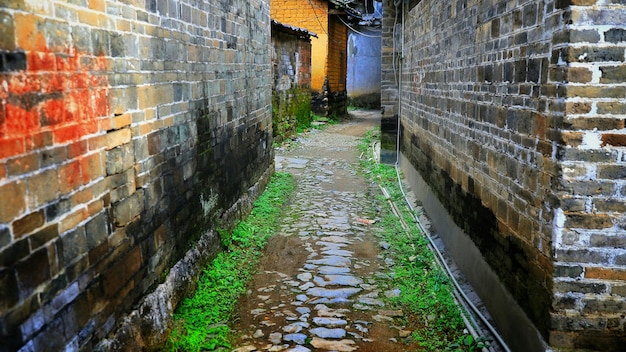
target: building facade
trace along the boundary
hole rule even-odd
[[[278,143],[295,134],[298,126],[308,126],[311,121],[311,38],[317,35],[307,30],[282,24],[272,20],[272,59],[273,75],[272,98],[272,117],[274,142]]]
[[[348,98],[352,106],[374,109],[380,109],[381,69],[381,49],[380,30],[373,30],[367,27],[361,27],[354,30],[350,30],[348,39],[347,90]]]
[[[347,28],[343,22],[346,15],[345,11],[335,1],[321,0],[271,0],[271,18],[281,23],[305,29],[318,35],[311,40],[312,50],[311,63],[312,71],[311,75],[312,105],[314,112],[318,114],[331,116],[335,115],[340,116],[346,115],[347,111],[346,77],[347,71]]]
[[[487,306],[513,351],[535,351],[548,349],[622,351],[626,340],[626,245],[624,174],[623,156],[626,138],[624,100],[626,61],[626,8],[621,1],[530,1],[424,0],[385,2],[383,30],[383,121],[391,137],[396,130],[400,133],[399,160],[434,221],[435,226]]]
[[[269,1],[260,0],[208,1],[194,0],[160,1],[17,1],[3,1],[0,6],[0,241],[0,351],[106,350],[122,345],[131,350],[154,347],[167,333],[173,310],[188,291],[203,266],[219,248],[219,237],[213,230],[218,226],[227,228],[246,212],[273,172]]]

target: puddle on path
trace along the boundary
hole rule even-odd
[[[375,235],[378,224],[366,225],[359,217],[375,216],[371,202],[378,190],[356,174],[358,159],[358,136],[362,136],[371,126],[371,118],[352,120],[349,126],[337,125],[311,135],[290,151],[277,151],[276,166],[278,170],[294,173],[297,181],[297,193],[286,209],[284,222],[268,245],[257,274],[252,278],[247,295],[241,297],[235,316],[234,332],[238,337],[235,351],[405,351],[418,349],[417,345],[406,345],[404,337],[410,334],[400,324],[402,313],[385,306],[384,297],[396,295],[397,290],[393,286],[389,261],[385,261],[384,250]]]

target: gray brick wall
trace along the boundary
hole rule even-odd
[[[424,0],[407,4],[404,51],[396,55],[402,57],[402,86],[397,89],[392,59],[394,12],[393,4],[386,4],[383,34],[383,104],[387,118],[397,113],[397,96],[401,96],[401,151],[430,186],[460,228],[465,230],[505,286],[550,345],[563,348],[618,351],[625,338],[623,316],[625,275],[623,240],[626,233],[622,224],[624,207],[622,154],[624,145],[624,55],[623,26],[626,10],[621,2],[591,1],[452,1]]]
[[[202,238],[203,255],[191,257],[195,266],[207,261],[220,245],[210,231],[218,226],[227,227],[248,210],[251,201],[263,187],[272,169],[270,26],[268,0],[242,1],[158,0],[136,1],[47,1],[4,1],[0,7],[0,173],[0,351],[12,351],[24,346],[26,350],[50,351],[68,349],[92,350],[99,341],[117,330],[132,308],[164,278],[170,267]],[[182,287],[161,296],[172,300],[159,303],[163,313],[183,295],[191,280],[183,279]],[[150,337],[134,335],[135,346],[156,344],[163,333]],[[184,278],[198,272],[187,266]]]
[[[280,143],[295,134],[298,127],[308,126],[311,121],[311,33],[304,29],[283,24],[272,21],[272,63],[273,67],[272,102],[272,117],[274,142]]]

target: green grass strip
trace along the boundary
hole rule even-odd
[[[244,293],[265,245],[279,221],[282,208],[295,189],[295,181],[290,173],[275,173],[266,189],[254,204],[253,210],[246,220],[240,222],[232,233],[220,232],[225,251],[221,252],[212,263],[200,276],[197,289],[192,297],[186,298],[174,314],[175,325],[166,347],[166,351],[196,351],[213,350],[221,348],[230,348],[228,337],[230,330],[227,324],[239,296]]]
[[[371,181],[377,183],[386,189],[409,228],[409,233],[404,229],[385,198],[381,195],[376,202],[382,208],[381,215],[381,237],[390,244],[390,253],[394,261],[394,282],[400,290],[400,296],[392,299],[392,303],[404,312],[405,322],[413,331],[411,338],[417,340],[422,347],[429,351],[442,351],[463,337],[464,324],[459,309],[454,302],[452,285],[442,269],[435,262],[433,253],[428,246],[428,240],[420,233],[412,213],[405,201],[399,187],[395,168],[390,165],[380,164],[371,158],[362,158],[361,164],[367,178]],[[372,130],[359,144],[359,148],[363,155],[371,155],[370,147],[374,138]]]

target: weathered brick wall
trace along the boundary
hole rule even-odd
[[[624,133],[624,27],[626,11],[622,1],[523,1],[424,0],[410,2],[407,9],[400,90],[395,89],[392,60],[394,10],[392,2],[386,3],[383,58],[383,102],[386,116],[397,113],[393,96],[401,95],[401,150],[429,185],[457,224],[469,235],[491,267],[546,340],[555,347],[617,351],[623,348],[626,269],[623,218],[625,199],[622,190]]]
[[[338,16],[331,16],[329,20],[329,42],[327,70],[327,95],[329,107],[329,113],[339,116],[345,116],[347,113],[347,93],[346,89],[347,69],[347,40],[348,36],[347,27],[341,21]]]
[[[311,41],[309,32],[299,28],[278,24],[273,21],[272,28],[272,63],[273,67],[272,108],[273,133],[274,141],[279,143],[296,133],[296,127],[307,125],[311,122],[311,92],[310,88],[311,76]]]
[[[346,67],[347,29],[339,20],[336,15],[329,15],[329,8],[335,7],[326,0],[271,0],[271,17],[278,22],[309,30],[317,35],[312,41],[311,71],[312,108],[315,113],[323,115],[345,115],[347,111],[346,82]]]
[[[15,0],[0,4],[0,203],[0,350],[13,351],[25,345],[26,350],[48,351],[80,348],[91,351],[95,343],[114,330],[121,317],[167,274],[167,269],[204,233],[219,225],[227,227],[246,209],[241,197],[260,180],[265,179],[272,163],[270,33],[268,0],[209,1],[189,0],[67,2],[50,0],[34,1]]]
[[[561,129],[562,145],[557,154],[562,175],[557,186],[560,208],[554,222],[554,296],[550,342],[557,346],[619,351],[624,349],[626,339],[625,324],[626,294],[626,192],[624,181],[626,166],[623,155],[626,145],[626,131],[624,127],[626,83],[626,7],[624,1],[570,1],[572,7],[566,9],[571,25],[554,37],[550,80],[565,87],[558,102],[564,111]]]
[[[310,0],[305,1],[295,0],[271,0],[270,4],[271,18],[281,23],[305,29],[316,34],[317,38],[312,38],[312,67],[311,88],[317,92],[321,92],[327,75],[326,67],[328,51],[328,25],[329,20],[328,11],[328,0]]]

